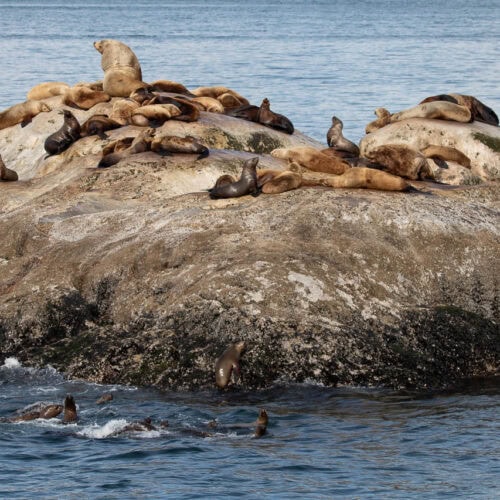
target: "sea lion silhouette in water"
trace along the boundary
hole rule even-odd
[[[233,383],[237,381],[240,375],[240,368],[239,361],[242,353],[246,347],[244,341],[240,341],[231,345],[217,360],[215,364],[215,377],[217,386],[222,389],[226,387],[233,378]]]
[[[208,190],[212,199],[219,198],[227,198],[238,197],[250,194],[256,197],[259,193],[256,167],[260,158],[256,157],[245,161],[243,166],[241,175],[238,181],[231,183],[220,185],[216,185],[212,188]]]
[[[67,423],[76,421],[78,419],[76,405],[74,399],[72,395],[68,394],[64,401],[64,408],[63,423]]]
[[[6,167],[0,154],[0,181],[16,181],[18,180],[18,176],[17,172]]]
[[[50,155],[54,155],[59,154],[67,149],[72,144],[80,138],[80,130],[81,130],[79,122],[71,112],[66,109],[61,112],[64,116],[64,122],[60,129],[46,138],[44,145],[45,151]]]
[[[29,421],[37,419],[51,419],[56,417],[64,411],[63,422],[66,423],[76,421],[77,417],[76,406],[73,398],[71,395],[67,395],[64,401],[64,405],[40,402],[30,405],[17,412],[18,414],[12,417],[0,419],[3,422],[14,422]]]
[[[103,404],[109,402],[113,400],[113,395],[110,393],[104,393],[96,402],[97,405]]]
[[[329,147],[337,151],[349,153],[350,156],[355,157],[359,157],[360,151],[358,146],[351,141],[347,139],[343,136],[343,123],[340,119],[333,115],[332,120],[332,124],[327,133],[327,143]]]
[[[254,437],[261,437],[265,434],[267,430],[268,420],[268,415],[265,409],[261,409],[259,412],[259,415],[257,420],[255,429],[254,433]]]
[[[283,115],[271,111],[270,107],[270,103],[268,99],[264,98],[259,109],[257,117],[257,121],[261,124],[269,127],[292,135],[294,131],[294,127],[292,123],[288,118]]]

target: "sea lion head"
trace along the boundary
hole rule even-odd
[[[98,52],[102,54],[104,50],[104,44],[105,40],[101,40],[99,41],[95,41],[93,45]]]
[[[334,127],[339,126],[341,130],[343,127],[343,123],[338,117],[334,116],[332,118],[332,127]]]

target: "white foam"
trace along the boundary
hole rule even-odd
[[[81,431],[78,432],[78,435],[85,437],[97,439],[102,439],[108,437],[113,434],[120,431],[128,424],[127,420],[123,419],[113,419],[108,422],[102,426],[95,424],[91,426],[84,427]]]
[[[9,357],[5,359],[4,364],[2,367],[3,368],[10,369],[14,369],[19,368],[22,366],[18,359],[14,357]]]

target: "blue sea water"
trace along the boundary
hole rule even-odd
[[[0,424],[0,498],[13,498],[271,498],[500,498],[500,384],[498,379],[448,392],[406,393],[360,388],[326,388],[310,385],[288,386],[252,393],[173,393],[126,387],[105,387],[66,379],[51,369],[33,370],[0,358],[0,418],[38,400],[62,402],[66,393],[72,393],[79,405],[79,423],[63,426],[59,420]],[[474,95],[499,113],[500,35],[500,2],[496,0],[416,0],[208,1],[161,2],[148,0],[67,3],[59,0],[0,0],[0,110],[25,99],[27,90],[41,81],[92,81],[101,79],[100,56],[91,43],[102,38],[116,38],[128,44],[140,59],[144,80],[172,79],[192,88],[202,85],[225,85],[238,91],[256,105],[268,96],[273,110],[289,117],[297,129],[323,142],[333,114],[343,119],[345,135],[355,142],[361,138],[375,108],[382,106],[394,111],[412,106],[428,95],[451,92]],[[149,416],[155,421],[168,418],[171,427],[157,431],[120,435],[113,434],[129,423]],[[253,439],[251,428],[234,430],[228,425],[255,420],[259,408],[266,407],[271,419],[266,437]],[[220,432],[206,438],[195,434],[214,418],[221,424]],[[106,390],[115,394],[111,404],[97,407],[94,400]]]

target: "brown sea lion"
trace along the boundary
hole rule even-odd
[[[421,101],[420,104],[437,101],[446,101],[467,107],[471,114],[470,121],[478,121],[497,126],[499,125],[499,119],[493,109],[487,106],[475,97],[466,95],[452,93],[450,94],[442,94],[428,97]]]
[[[51,97],[65,94],[70,87],[67,83],[61,82],[45,82],[37,85],[33,87],[28,91],[27,96],[27,100],[40,100]]]
[[[217,360],[215,364],[215,377],[217,386],[222,389],[226,387],[233,378],[233,384],[237,381],[240,375],[240,370],[239,361],[242,353],[246,347],[244,341],[240,341],[231,345]]]
[[[293,134],[294,130],[293,124],[288,118],[283,115],[271,111],[270,107],[270,103],[268,99],[264,98],[259,109],[257,117],[257,122],[270,128],[284,132],[288,134]]]
[[[257,171],[258,184],[261,189],[261,192],[265,194],[276,194],[295,189],[301,186],[302,176],[297,172],[277,170],[265,169]]]
[[[264,409],[260,409],[254,433],[254,437],[261,437],[266,434],[268,422],[268,415],[266,410]]]
[[[103,91],[113,97],[127,97],[136,89],[142,87],[149,87],[148,84],[142,81],[142,73],[140,64],[134,52],[125,44],[117,40],[109,39],[106,39],[94,42],[94,46],[98,52],[102,54],[101,62],[101,66],[104,72],[103,87]]]
[[[212,199],[219,198],[227,198],[238,197],[250,194],[256,197],[259,193],[256,169],[259,159],[260,158],[256,157],[245,161],[243,165],[241,176],[236,182],[220,186],[215,186],[208,190]]]
[[[73,107],[87,110],[99,103],[111,101],[111,96],[103,91],[93,89],[83,84],[79,84],[70,88],[64,93],[63,104]]]
[[[351,141],[347,139],[343,136],[343,123],[340,119],[333,115],[332,120],[332,124],[327,133],[327,143],[329,147],[335,150],[349,154],[354,157],[359,157],[360,151],[358,146]]]
[[[377,108],[374,113],[377,117],[377,119],[373,121],[366,125],[365,129],[366,135],[373,132],[389,124],[391,119],[391,115],[389,111],[384,108]]]
[[[162,93],[156,93],[153,99],[148,104],[171,104],[179,108],[181,114],[171,117],[178,121],[193,122],[198,120],[200,113],[198,106],[189,99],[178,96],[173,97]]]
[[[64,402],[64,406],[63,423],[67,423],[76,421],[78,419],[76,405],[74,399],[72,395],[66,395]]]
[[[64,115],[64,122],[60,129],[46,138],[44,145],[45,151],[50,155],[54,155],[59,154],[67,149],[72,144],[80,138],[80,124],[73,114],[68,110],[62,110],[60,113]]]
[[[151,104],[154,99],[155,99],[156,95],[153,91],[147,88],[137,88],[130,94],[129,99],[131,99],[140,105],[144,105]]]
[[[50,403],[39,402],[28,406],[18,411],[16,415],[1,419],[2,422],[16,422],[29,421],[37,419],[49,419],[57,417],[63,410],[63,405]]]
[[[48,105],[41,101],[33,100],[29,100],[24,102],[16,104],[0,112],[0,130],[19,124],[23,127],[30,123],[35,116],[42,112],[48,112],[52,110]]]
[[[260,109],[259,106],[252,105],[248,104],[250,105],[245,105],[225,111],[226,115],[245,120],[254,122],[258,123],[258,117]]]
[[[198,154],[197,160],[207,157],[209,154],[209,149],[200,143],[193,137],[189,136],[185,137],[181,137],[170,135],[162,135],[158,136],[155,136],[151,143],[151,151],[161,155],[168,155],[174,153],[183,153]]]
[[[323,153],[319,150],[309,146],[296,146],[298,147],[286,148],[279,148],[271,151],[271,155],[274,157],[288,160],[289,163],[293,162],[296,163],[302,167],[313,171],[320,172],[330,173],[339,175],[343,173],[351,167],[344,159],[327,155]]]
[[[224,174],[217,178],[214,187],[219,187],[236,182],[236,180],[232,175],[228,174]]]
[[[184,85],[178,82],[167,80],[158,80],[150,83],[151,90],[156,91],[173,93],[186,95],[187,96],[194,96]]]
[[[427,160],[423,154],[404,145],[388,144],[376,148],[372,150],[366,155],[368,159],[384,166],[384,170],[398,176],[413,180],[429,178],[430,172]]]
[[[426,158],[431,158],[435,160],[448,161],[452,161],[458,163],[463,166],[467,168],[471,168],[471,162],[469,158],[464,154],[460,151],[455,148],[443,146],[434,145],[430,145],[420,151]]]
[[[178,107],[173,104],[147,104],[149,105],[142,106],[134,110],[130,118],[130,124],[146,127],[159,127],[166,121],[180,115],[181,111]]]
[[[4,163],[2,158],[0,154],[0,181],[16,181],[18,180],[18,176],[17,172],[6,167],[5,163]]]
[[[130,123],[133,112],[141,106],[138,102],[132,99],[129,98],[125,99],[119,99],[114,102],[113,103],[112,111],[109,117],[111,119],[122,125],[126,125]]]
[[[113,395],[110,393],[104,393],[101,397],[97,399],[96,404],[98,405],[103,404],[109,402],[113,400]]]
[[[80,133],[81,137],[84,137],[94,135],[98,135],[100,139],[104,140],[108,138],[104,131],[106,131],[118,128],[122,126],[121,124],[110,118],[106,115],[101,114],[97,114],[92,116],[85,122],[81,125],[81,129]]]
[[[206,96],[201,96],[199,97],[195,97],[190,100],[193,102],[201,105],[204,111],[216,113],[221,113],[221,114],[225,112],[225,108],[220,101],[214,98]]]
[[[154,135],[154,129],[148,128],[140,132],[138,136],[134,138],[131,144],[128,148],[115,152],[104,155],[103,156],[97,166],[97,168],[107,168],[117,163],[123,159],[135,154],[142,153],[150,149],[150,145]]]
[[[105,156],[112,153],[117,153],[126,149],[130,147],[135,138],[131,136],[129,137],[125,137],[115,140],[103,145],[102,150],[102,155]]]

